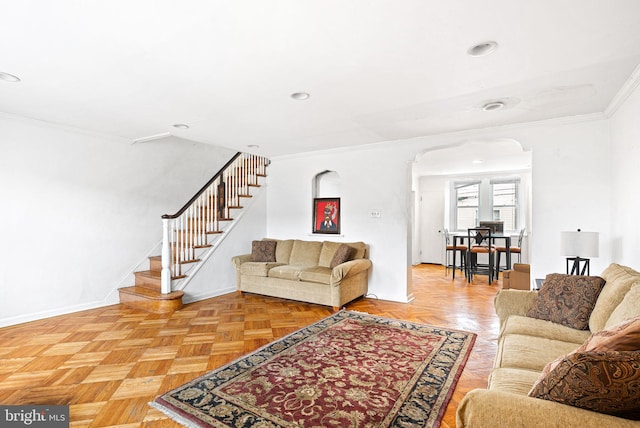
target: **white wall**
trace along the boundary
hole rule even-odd
[[[231,150],[175,139],[132,145],[127,141],[65,129],[30,120],[0,116],[0,228],[0,288],[4,296],[0,300],[0,326],[103,305],[129,270],[143,258],[161,238],[161,214],[176,212],[235,153]]]
[[[268,195],[267,233],[277,238],[324,239],[309,236],[311,228],[311,181],[314,175],[327,169],[338,172],[341,177],[343,216],[343,241],[361,240],[370,244],[373,273],[370,279],[370,292],[382,299],[405,301],[411,296],[408,268],[411,264],[411,182],[409,165],[416,155],[429,148],[458,144],[476,138],[513,138],[520,142],[526,150],[533,150],[532,173],[532,223],[530,232],[532,274],[534,278],[543,277],[550,272],[565,272],[565,258],[559,252],[559,231],[577,229],[600,231],[600,258],[592,260],[591,273],[600,273],[611,262],[610,217],[610,146],[607,121],[601,115],[556,121],[399,141],[361,147],[273,158]],[[371,219],[368,214],[371,208],[381,208],[383,216],[379,219]]]
[[[370,257],[374,262],[370,283],[369,292],[382,299],[401,301],[407,301],[407,247],[410,221],[409,198],[410,194],[408,168],[409,157],[397,156],[387,144],[379,147],[362,147],[357,151],[337,150],[299,156],[273,158],[270,167],[267,208],[267,235],[274,238],[285,239],[326,240],[347,242],[362,241],[370,245]],[[340,175],[342,236],[328,235],[312,235],[312,182],[314,175],[325,170],[335,171]],[[381,209],[381,218],[370,218],[370,209]]]
[[[613,202],[611,206],[612,226],[613,259],[620,263],[640,270],[640,226],[639,222],[640,206],[640,191],[638,185],[640,181],[640,88],[639,85],[632,94],[611,118],[611,129],[612,151],[611,165],[612,171],[612,196]]]

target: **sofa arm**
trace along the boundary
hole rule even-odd
[[[495,310],[500,322],[500,330],[501,330],[508,317],[512,315],[516,315],[525,316],[529,308],[530,308],[537,293],[534,291],[529,291],[506,289],[508,290],[500,290],[497,294],[494,300]]]
[[[333,268],[331,275],[330,283],[333,285],[338,285],[343,279],[357,274],[363,271],[370,269],[373,263],[368,259],[357,259],[355,260],[351,260],[341,264]]]
[[[231,258],[232,263],[235,268],[236,269],[240,269],[241,264],[247,262],[251,261],[251,254],[245,254],[243,255],[235,256]]]
[[[616,417],[558,403],[503,391],[480,389],[475,389],[466,394],[459,404],[456,415],[456,424],[457,428],[492,427],[499,427],[522,428],[609,427],[636,428],[640,427],[640,422]]]

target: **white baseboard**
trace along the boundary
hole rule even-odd
[[[203,300],[210,298],[217,297],[222,295],[231,293],[236,291],[236,286],[230,287],[209,292],[195,295],[191,295],[187,293],[184,294],[183,301],[185,303],[191,303]]]
[[[80,305],[58,308],[51,310],[27,314],[19,316],[4,318],[0,318],[0,328],[29,322],[57,316],[70,314],[76,312],[92,309],[108,306],[104,301],[95,301],[93,302],[85,303]]]

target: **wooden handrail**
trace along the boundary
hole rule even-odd
[[[174,214],[166,214],[162,215],[162,219],[175,219],[182,215],[209,187],[218,177],[220,177],[225,170],[243,153],[238,152],[206,183],[178,212]]]

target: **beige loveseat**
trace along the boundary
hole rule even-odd
[[[612,263],[600,276],[606,281],[600,292],[590,315],[584,316],[588,326],[588,330],[579,330],[556,323],[526,316],[534,301],[537,291],[501,290],[495,298],[496,311],[500,321],[497,352],[487,389],[476,389],[471,391],[461,400],[457,412],[457,424],[458,428],[471,427],[608,427],[640,427],[640,421],[615,416],[566,404],[561,401],[530,397],[529,393],[547,364],[581,347],[578,351],[594,341],[594,337],[611,337],[610,332],[626,320],[635,319],[631,323],[638,323],[637,317],[640,313],[640,274],[633,269]],[[561,390],[571,397],[591,394],[592,388],[582,389],[573,381],[594,378],[596,387],[592,390],[617,398],[609,388],[609,381],[618,376],[637,376],[640,365],[635,341],[625,358],[631,355],[630,370],[622,371],[613,368],[609,377],[609,365],[611,356],[622,355],[618,348],[594,358],[605,358],[603,371],[583,362],[575,351],[572,356],[579,361],[572,367],[568,356],[562,360],[564,365],[555,371],[556,379],[563,379],[555,384],[570,388]],[[628,385],[638,393],[640,383],[637,379],[632,382],[623,377],[619,382]],[[640,406],[638,395],[630,399]],[[625,333],[622,337],[626,339],[634,336]],[[580,376],[579,369],[584,369]]]
[[[367,294],[369,271],[373,265],[368,258],[368,247],[363,242],[345,243],[326,241],[278,240],[266,239],[262,241],[275,241],[275,257],[268,261],[255,261],[255,254],[246,254],[233,257],[232,262],[236,270],[236,285],[238,291],[253,293],[330,306],[336,309],[357,298]],[[345,261],[332,266],[332,262],[336,263],[335,257],[342,244],[351,248]]]

